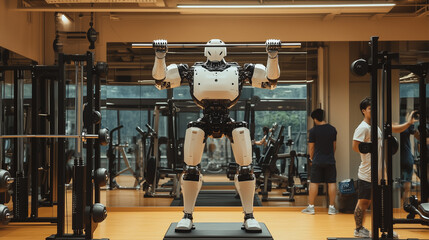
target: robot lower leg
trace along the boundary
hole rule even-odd
[[[235,185],[238,192],[239,193],[245,215],[245,221],[246,219],[246,215],[248,219],[251,215],[253,218],[253,204],[255,189],[255,179],[254,175],[250,166],[240,166],[239,169],[238,173],[235,178]]]
[[[193,223],[193,218],[192,214],[194,210],[195,202],[202,185],[202,176],[200,173],[200,169],[196,166],[191,166],[187,165],[185,168],[185,172],[182,176],[182,182],[181,180],[182,189],[184,204],[184,216],[180,222],[177,225],[175,230],[179,232],[182,231],[189,231],[194,228]]]
[[[244,218],[243,229],[249,232],[261,232],[262,230],[258,222],[253,215],[253,205],[255,190],[255,179],[254,175],[250,166],[239,166],[239,173],[235,177],[235,185],[240,195],[244,213]]]

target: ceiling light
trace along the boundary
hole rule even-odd
[[[74,21],[73,20],[71,17],[64,13],[61,13],[60,16],[61,20],[64,24],[68,24]]]
[[[311,4],[297,5],[293,4],[285,5],[177,5],[177,8],[195,8],[199,9],[212,8],[239,8],[243,9],[250,8],[337,8],[360,7],[392,7],[396,5],[397,4],[391,3],[383,3],[375,4],[377,3],[372,4],[370,3],[368,4]]]

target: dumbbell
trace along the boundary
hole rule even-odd
[[[98,135],[92,134],[87,134],[86,132],[82,132],[82,138],[85,143],[86,141],[86,139],[93,138],[98,138],[100,143],[100,145],[104,146],[108,145],[110,141],[110,137],[108,128],[103,128],[99,130]]]
[[[99,223],[103,221],[107,218],[107,210],[105,206],[103,204],[99,203],[95,203],[92,207],[92,216],[93,220],[95,223]]]
[[[352,73],[353,73],[358,76],[363,76],[368,73],[369,69],[369,67],[367,61],[363,59],[359,59],[355,61],[351,64],[351,69]]]
[[[2,222],[4,224],[8,224],[8,223],[13,217],[10,211],[7,206],[0,204],[0,222]]]
[[[102,116],[100,112],[95,110],[94,109],[92,116],[93,125],[94,124],[100,124],[102,119]]]
[[[100,77],[103,78],[107,76],[108,72],[108,64],[105,62],[97,62],[97,63],[94,69],[96,74]]]
[[[105,146],[109,144],[110,140],[109,129],[107,128],[101,128],[99,131],[98,135],[99,137],[100,145]]]
[[[4,192],[8,190],[10,185],[11,184],[15,181],[14,180],[11,176],[9,172],[3,169],[0,169],[0,192]]]
[[[95,182],[97,182],[100,187],[106,186],[106,185],[108,181],[108,173],[107,169],[103,168],[98,168],[94,173],[94,174],[93,178]]]

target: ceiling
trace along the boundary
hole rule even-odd
[[[428,9],[428,0],[410,0],[360,1],[352,0],[344,1],[331,0],[327,1],[321,0],[310,1],[306,0],[278,0],[274,1],[266,0],[170,0],[19,0],[18,9],[26,11],[58,11],[81,12],[114,12],[118,13],[123,12],[173,13],[182,14],[278,14],[307,15],[349,16],[364,15],[401,16],[426,16]],[[386,7],[360,7],[346,8],[342,7],[324,8],[279,8],[257,9],[186,9],[178,8],[177,5],[277,5],[281,4],[292,5],[325,4],[353,4],[393,3],[397,5]]]

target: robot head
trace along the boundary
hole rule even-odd
[[[223,60],[223,58],[227,55],[227,51],[226,47],[205,47],[204,54],[204,56],[206,56],[208,61],[215,62],[219,62]],[[212,39],[207,42],[208,45],[214,44],[212,45],[223,45],[225,44],[222,40],[218,39]]]

